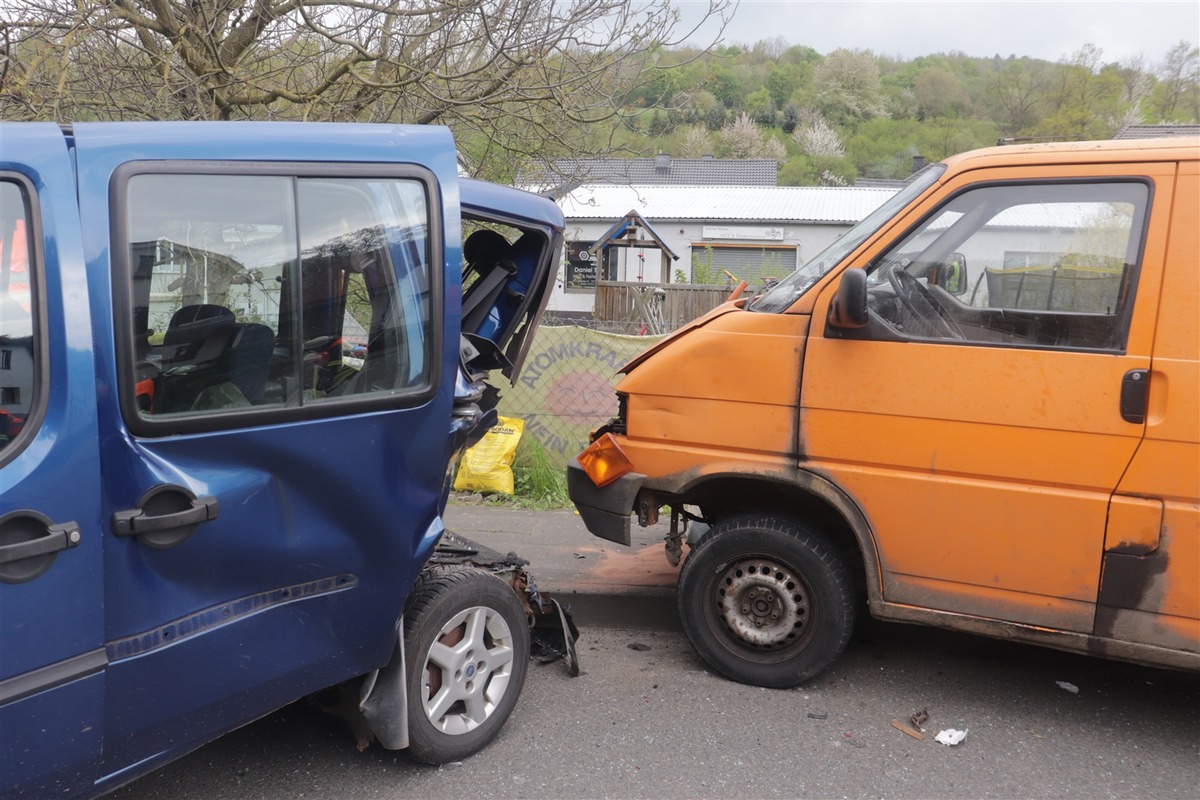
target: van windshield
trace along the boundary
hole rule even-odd
[[[890,219],[938,180],[945,170],[945,165],[933,164],[914,174],[903,188],[816,256],[749,305],[748,310],[767,313],[781,313],[789,307],[813,285],[885,224]]]

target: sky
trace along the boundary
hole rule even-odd
[[[1068,59],[1088,43],[1100,48],[1103,62],[1124,62],[1141,54],[1150,67],[1162,61],[1168,50],[1183,40],[1194,46],[1200,38],[1200,0],[1080,0],[1069,2],[1038,0],[901,0],[870,2],[855,0],[742,0],[722,38],[728,44],[749,44],[781,36],[790,45],[805,45],[825,54],[840,48],[864,50],[905,60],[924,55],[954,52],[980,57],[1028,56],[1053,61]],[[670,0],[682,12],[684,22],[695,22],[707,6],[706,0]],[[711,26],[700,30],[711,41]]]

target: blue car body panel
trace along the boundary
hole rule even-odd
[[[47,373],[25,433],[0,453],[0,518],[41,513],[49,523],[76,523],[80,542],[58,554],[50,569],[32,581],[0,584],[0,795],[92,795],[116,787],[290,701],[385,665],[394,649],[396,626],[409,590],[440,537],[448,468],[464,439],[464,422],[455,415],[455,384],[460,375],[461,213],[518,224],[537,242],[484,336],[509,345],[523,319],[529,321],[514,347],[525,348],[552,283],[562,227],[561,212],[546,199],[470,180],[461,197],[453,142],[446,129],[404,126],[279,123],[80,123],[67,132],[49,124],[0,125],[0,175],[28,190],[40,229],[26,231],[37,246],[36,336]],[[131,431],[130,389],[134,367],[121,342],[128,273],[112,243],[120,240],[126,172],[197,162],[215,174],[311,168],[321,175],[410,164],[423,179],[430,208],[427,226],[413,246],[438,257],[431,267],[433,386],[405,402],[252,418],[232,426],[182,427],[177,432]],[[155,547],[118,531],[117,517],[143,505],[165,484],[208,499],[220,510],[178,546]]]
[[[102,750],[104,698],[103,645],[103,534],[98,500],[102,493],[91,339],[71,157],[58,127],[46,124],[4,129],[0,159],[0,172],[24,181],[36,201],[29,241],[40,243],[41,308],[30,309],[45,335],[40,336],[45,369],[37,381],[44,417],[27,422],[36,428],[6,451],[0,478],[0,520],[9,522],[38,513],[54,524],[76,523],[80,534],[79,546],[56,554],[52,567],[39,579],[0,587],[0,789],[6,793],[36,790],[50,784],[68,792],[81,792],[90,787]]]

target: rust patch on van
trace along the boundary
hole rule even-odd
[[[1094,634],[1098,637],[1113,637],[1121,610],[1131,610],[1157,612],[1161,603],[1159,580],[1166,572],[1169,564],[1166,548],[1161,548],[1146,555],[1129,552],[1109,552],[1105,554],[1094,627]],[[1103,642],[1096,642],[1093,650],[1104,650]]]

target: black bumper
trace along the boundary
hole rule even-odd
[[[572,459],[567,468],[567,478],[569,494],[587,528],[593,535],[627,546],[631,545],[631,517],[636,496],[647,476],[637,473],[629,473],[603,488],[597,488],[576,460]]]

